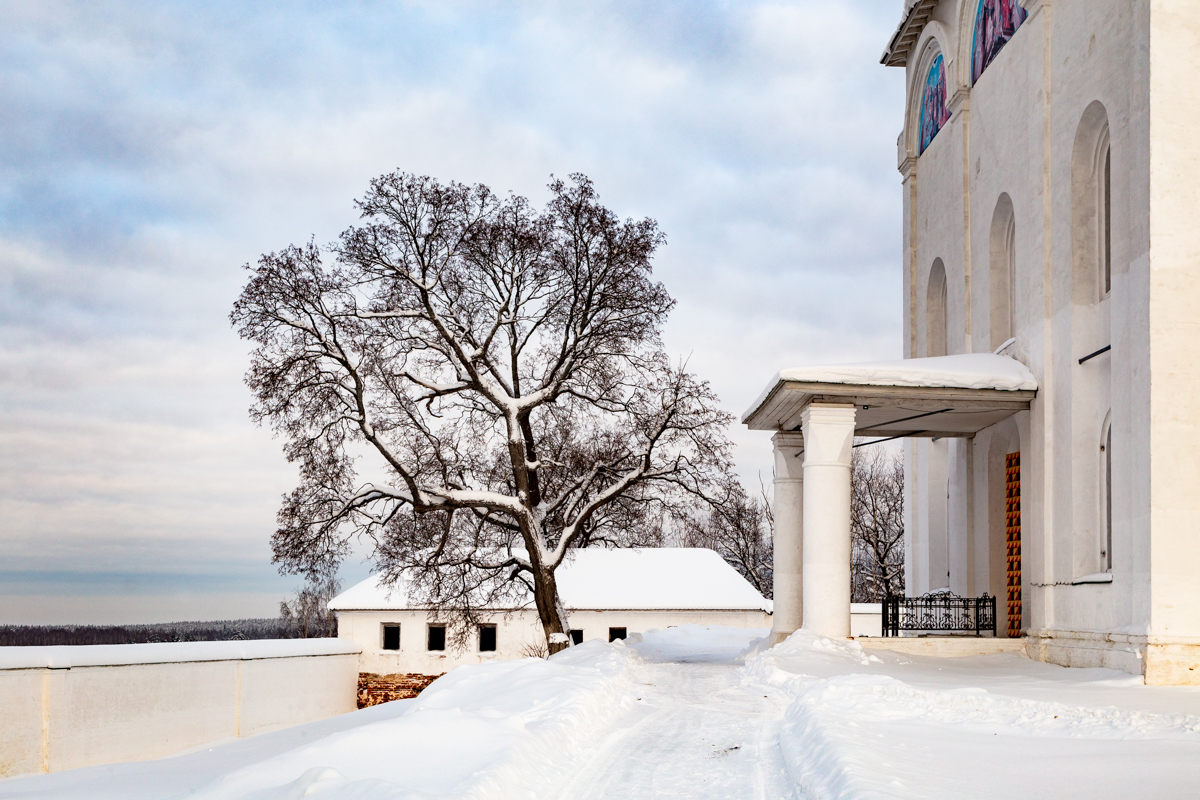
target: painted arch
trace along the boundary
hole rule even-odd
[[[979,0],[972,42],[972,86],[983,72],[1014,34],[1029,14],[1016,0]]]
[[[938,54],[930,66],[923,89],[919,130],[920,140],[918,155],[922,154],[933,139],[948,120],[950,115],[947,106],[947,87],[944,60],[942,55]]]

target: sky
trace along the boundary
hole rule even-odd
[[[739,416],[781,367],[901,357],[901,198],[895,151],[904,102],[903,71],[877,63],[902,11],[896,0],[744,2],[406,3],[365,0],[277,3],[67,2],[6,0],[0,14],[0,623],[121,623],[270,616],[301,580],[275,572],[268,543],[281,497],[296,480],[278,441],[249,421],[248,350],[227,321],[249,262],[291,243],[328,242],[357,220],[352,205],[371,177],[397,169],[514,192],[542,204],[551,175],[588,174],[604,202],[622,217],[654,217],[668,236],[654,269],[678,303],[665,330],[666,348],[714,386],[726,408]],[[751,489],[772,476],[769,435],[734,426],[738,469]],[[371,565],[355,556],[342,572],[347,582],[365,577]]]

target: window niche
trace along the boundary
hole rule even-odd
[[[497,649],[497,627],[493,624],[484,624],[479,626],[479,652],[495,652]]]
[[[1101,500],[1101,515],[1102,531],[1100,539],[1102,571],[1111,573],[1113,565],[1113,513],[1112,492],[1113,476],[1112,453],[1112,427],[1111,414],[1106,418],[1102,431],[1100,450],[1101,474],[1100,478]]]
[[[609,627],[609,642],[613,642],[619,639],[623,640],[627,638],[627,627]]]
[[[427,631],[427,650],[433,652],[445,651],[446,647],[446,627],[443,625],[429,625]]]
[[[400,651],[400,634],[401,626],[397,623],[383,623],[381,627],[381,633],[382,649],[390,651]]]
[[[926,303],[926,356],[944,356],[948,354],[947,343],[947,285],[945,268],[941,258],[936,258],[931,267],[927,284]]]
[[[1014,208],[1010,196],[1003,192],[998,199],[994,212],[990,231],[989,254],[989,321],[991,349],[995,349],[1016,335],[1016,307],[1015,298],[1016,276],[1016,229]]]
[[[570,637],[573,645],[580,645],[583,641],[583,629],[572,629],[570,632]]]
[[[1098,285],[1101,300],[1107,298],[1111,292],[1112,282],[1112,213],[1111,190],[1111,149],[1109,131],[1105,124],[1097,147],[1095,171],[1096,178],[1097,232],[1097,257]]]

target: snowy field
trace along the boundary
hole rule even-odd
[[[952,659],[914,657],[796,634],[778,648],[760,653],[762,631],[685,626],[633,636],[626,644],[587,643],[546,660],[531,659],[460,667],[437,681],[417,699],[385,704],[321,722],[224,743],[165,759],[0,781],[0,798],[252,798],[262,800],[309,797],[426,800],[437,798],[623,798],[1099,798],[1200,796],[1200,688],[1144,687],[1137,678],[1106,670],[1069,670],[1010,655]]]

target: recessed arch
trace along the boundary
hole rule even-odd
[[[989,320],[991,349],[995,349],[1016,334],[1016,225],[1014,208],[1010,196],[1003,192],[998,199],[993,215],[990,232],[989,257]]]
[[[942,259],[936,258],[931,267],[927,284],[926,299],[926,356],[947,356],[948,333],[947,328],[947,283],[945,267]]]
[[[1076,132],[1072,155],[1071,189],[1072,301],[1079,305],[1092,305],[1107,296],[1111,290],[1112,274],[1112,152],[1107,111],[1101,101],[1094,101],[1084,110]]]
[[[923,153],[949,119],[947,88],[946,66],[944,56],[939,51],[927,70],[922,92],[919,122],[918,156]]]
[[[913,156],[920,156],[936,134],[949,120],[948,102],[954,91],[954,55],[942,47],[947,35],[942,25],[935,21],[929,21],[912,52],[921,54],[912,62],[913,68],[909,70],[906,79],[906,100],[904,142],[905,152]],[[934,115],[941,119],[933,132],[926,123],[925,129],[933,134],[923,142],[922,131],[927,86],[932,73],[941,76],[940,85],[945,88],[934,90],[935,97],[944,92],[944,111]],[[934,86],[940,82],[935,80]]]
[[[1100,540],[1100,564],[1103,571],[1111,572],[1113,568],[1113,500],[1112,491],[1113,487],[1112,428],[1112,415],[1110,409],[1101,427],[1099,447],[1100,453],[1100,476],[1099,480],[1101,497],[1100,508],[1101,533]]]

